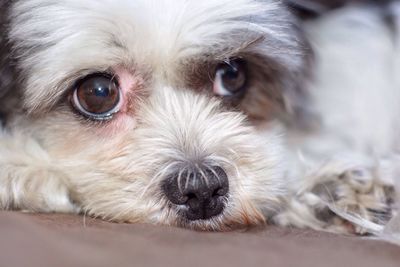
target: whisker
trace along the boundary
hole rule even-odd
[[[186,169],[181,169],[179,172],[177,181],[178,185],[178,188],[181,193],[183,193],[182,186],[182,177],[183,173],[185,170]],[[187,177],[185,182],[186,183],[187,181]],[[186,186],[185,184],[185,188],[186,190]]]
[[[219,175],[214,169],[214,168],[207,166],[206,165],[207,169],[208,170],[214,174],[214,177],[216,177],[218,181],[219,186],[221,186],[221,179]]]
[[[196,166],[198,171],[203,179],[207,186],[209,186],[209,177],[207,177],[207,176],[202,169],[203,168],[198,168],[200,167]]]
[[[186,191],[189,185],[190,180],[190,176],[191,174],[189,170],[187,170],[186,175],[187,173],[186,178],[185,185],[185,189]]]
[[[144,190],[140,196],[142,199],[147,194],[150,189],[151,188],[155,186],[162,178],[166,177],[167,172],[168,173],[171,173],[170,169],[174,168],[178,163],[179,162],[171,162],[164,168],[157,172],[149,182],[147,186],[145,186]]]

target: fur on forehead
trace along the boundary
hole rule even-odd
[[[88,72],[106,70],[119,65],[131,66],[151,73],[152,77],[162,77],[167,83],[169,78],[174,76],[180,62],[203,54],[225,57],[237,53],[242,49],[263,50],[257,52],[265,55],[282,64],[298,68],[303,62],[297,46],[297,37],[290,30],[292,25],[291,18],[278,0],[206,0],[202,1],[192,0],[140,0],[136,1],[122,0],[117,1],[105,0],[88,1],[72,0],[25,0],[16,2],[12,8],[10,37],[19,60],[19,67],[25,79],[25,106],[30,112],[52,107],[78,77]],[[257,39],[262,40],[258,47],[250,47],[246,45]]]

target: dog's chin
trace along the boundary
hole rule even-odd
[[[266,224],[266,220],[262,215],[248,214],[239,214],[236,218],[229,215],[223,214],[207,219],[193,220],[189,220],[185,217],[179,217],[176,226],[193,230],[200,231],[216,231],[220,232],[251,228],[252,227],[264,225]]]
[[[251,227],[262,226],[266,224],[266,218],[261,212],[248,202],[249,206],[248,210],[236,210],[228,201],[223,211],[219,214],[206,219],[194,219],[187,215],[187,213],[180,208],[174,205],[169,205],[168,210],[168,215],[169,219],[160,221],[157,224],[165,224],[174,226],[198,231],[216,231],[220,232],[251,228]]]

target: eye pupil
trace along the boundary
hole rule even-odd
[[[233,80],[237,79],[239,74],[237,69],[231,66],[228,66],[230,67],[225,70],[224,71],[223,75],[223,79],[227,81],[232,80]]]
[[[118,112],[118,105],[120,101],[120,92],[117,84],[111,77],[100,74],[94,74],[85,78],[79,83],[74,92],[73,99],[73,106],[82,114],[90,118],[101,120],[106,119],[114,113]]]
[[[108,97],[110,94],[110,89],[108,88],[102,87],[98,87],[94,89],[94,95],[98,97]]]
[[[247,80],[247,76],[245,62],[239,58],[235,60],[231,60],[223,63],[217,66],[216,72],[216,76],[214,86],[214,94],[221,96],[231,96],[241,94],[246,88]]]

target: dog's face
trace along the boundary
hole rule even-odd
[[[279,114],[295,109],[294,101],[301,93],[299,86],[306,67],[304,52],[305,47],[298,33],[293,28],[291,17],[279,1],[269,0],[184,0],[130,1],[27,0],[16,2],[11,9],[10,38],[24,83],[23,90],[25,115],[16,117],[11,124],[28,131],[37,138],[52,158],[54,168],[68,178],[74,198],[88,214],[118,221],[136,221],[179,225],[193,228],[221,230],[238,225],[261,223],[278,202],[285,184],[285,168],[279,132],[265,125]]]

